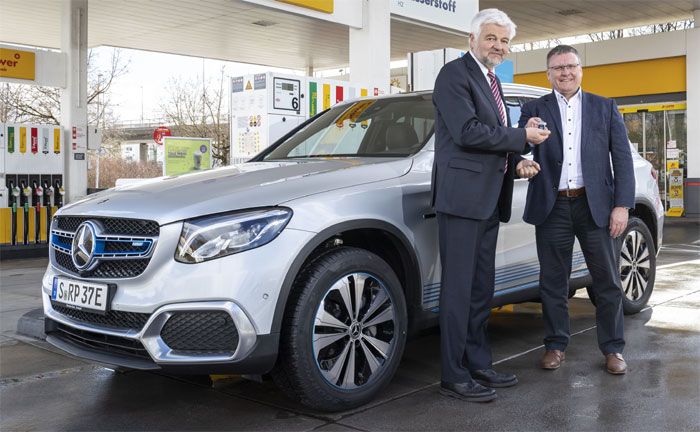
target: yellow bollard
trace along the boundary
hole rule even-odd
[[[16,214],[16,244],[19,245],[24,244],[24,225],[25,221],[24,216],[24,212],[23,208],[18,206]]]
[[[9,207],[0,208],[0,244],[11,244],[12,240],[12,209]]]
[[[36,209],[33,207],[28,207],[28,231],[27,242],[28,244],[36,242]]]

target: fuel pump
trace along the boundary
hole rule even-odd
[[[22,206],[24,214],[23,223],[23,244],[28,244],[28,226],[30,198],[32,191],[28,185],[25,180],[20,180],[20,205]]]
[[[37,243],[44,247],[50,235],[49,227],[53,209],[52,204],[62,206],[64,202],[63,191],[63,182],[66,158],[65,136],[62,126],[42,124],[2,124],[0,126],[0,195],[0,254],[4,256],[6,246],[13,250],[23,250],[22,245],[28,245],[30,249],[43,249],[34,247]],[[5,189],[8,193],[5,199]]]
[[[50,237],[50,229],[52,214],[51,215],[53,205],[54,197],[54,187],[50,185],[50,180],[46,179],[43,182],[43,204],[46,210],[47,232],[47,242]]]
[[[41,237],[40,233],[41,231],[41,213],[43,193],[43,189],[39,183],[38,185],[36,180],[32,182],[33,198],[33,202],[35,210],[35,223],[34,240],[36,244],[40,243]]]

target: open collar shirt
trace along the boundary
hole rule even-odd
[[[562,169],[558,190],[575,189],[584,187],[581,163],[581,131],[582,119],[581,115],[582,101],[582,90],[579,88],[575,95],[568,100],[561,94],[554,89],[554,92],[559,108],[561,118],[563,141],[563,154]]]

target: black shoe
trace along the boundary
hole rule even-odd
[[[488,402],[494,400],[497,396],[495,390],[483,386],[472,380],[464,383],[453,383],[442,381],[441,380],[440,393],[445,396],[472,402]]]
[[[501,388],[515,386],[518,382],[517,377],[513,374],[503,373],[499,373],[492,369],[487,369],[483,370],[476,370],[470,372],[475,381],[483,386],[494,388]]]

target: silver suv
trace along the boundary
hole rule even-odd
[[[408,333],[437,323],[440,276],[436,219],[430,201],[434,113],[429,92],[359,100],[340,104],[311,119],[247,163],[189,175],[154,179],[145,183],[108,190],[62,208],[52,220],[50,264],[42,281],[47,340],[65,351],[93,361],[130,368],[185,373],[234,373],[259,375],[270,373],[279,387],[306,405],[323,410],[343,410],[366,403],[391,380],[399,363]],[[653,289],[656,253],[661,243],[663,213],[651,165],[634,153],[637,192],[629,226],[619,246],[625,313],[635,313],[645,305]],[[522,221],[527,180],[516,180],[512,221],[502,227],[497,250],[495,306],[537,299],[538,268],[533,227]],[[507,84],[503,89],[516,121],[522,104],[548,90]],[[573,259],[572,292],[590,283],[583,257],[578,247]]]

